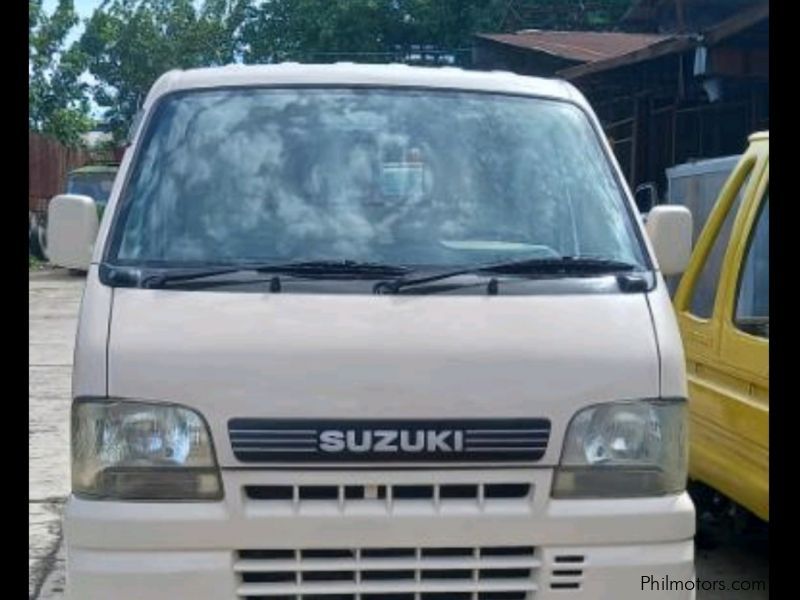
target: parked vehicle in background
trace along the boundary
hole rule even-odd
[[[65,194],[72,197],[81,196],[84,202],[90,202],[96,209],[97,224],[93,226],[94,232],[88,240],[76,236],[78,231],[85,233],[85,229],[77,228],[70,232],[62,230],[59,238],[55,239],[47,232],[54,212],[63,208],[63,195],[57,196],[48,203],[46,223],[38,225],[38,244],[43,254],[53,265],[80,271],[85,270],[86,266],[83,261],[76,258],[86,256],[84,245],[93,244],[99,224],[108,201],[118,169],[118,164],[101,164],[85,166],[71,171],[67,177]],[[65,248],[55,252],[49,251],[54,243]],[[75,246],[70,254],[69,246]],[[73,258],[64,260],[68,255]]]
[[[29,255],[40,261],[46,261],[46,257],[44,249],[46,245],[46,220],[39,212],[29,211]]]
[[[740,160],[742,155],[734,155],[724,157],[695,160],[674,166],[666,170],[667,190],[665,203],[686,206],[691,211],[693,219],[693,243],[697,241],[702,230],[713,208],[716,204],[723,186]]]
[[[92,198],[98,208],[98,215],[101,217],[109,198],[119,166],[115,164],[106,164],[102,165],[89,165],[72,171],[68,175],[65,193],[75,195],[84,195]]]
[[[769,133],[764,132],[751,135],[749,148],[737,161],[700,233],[688,267],[676,291],[674,302],[685,347],[689,384],[691,427],[690,477],[712,488],[765,521],[769,519],[769,441],[768,437],[769,395]],[[698,194],[699,202],[690,202],[701,214],[705,204]],[[722,159],[717,165],[729,165],[733,159]],[[672,192],[674,201],[679,199],[676,185]]]
[[[115,189],[93,253],[84,248],[88,271],[75,350],[72,416],[72,492],[65,511],[68,595],[73,598],[226,600],[236,598],[549,600],[553,599],[632,600],[642,598],[642,580],[693,580],[695,508],[687,493],[686,375],[679,331],[662,276],[683,271],[691,250],[691,217],[684,207],[662,206],[650,210],[646,233],[597,118],[580,92],[566,82],[513,75],[391,65],[279,65],[173,71],[159,78],[148,95],[121,186]],[[64,196],[54,205],[53,233],[78,227],[88,239],[96,217],[82,196]],[[657,594],[673,600],[695,598],[691,587]]]
[[[646,222],[649,211],[659,204],[673,204],[687,207],[692,215],[693,225],[692,240],[696,241],[716,201],[724,183],[739,160],[740,155],[694,160],[668,168],[665,173],[667,182],[666,194],[662,197],[658,194],[658,186],[652,181],[641,184],[635,189],[634,197],[642,218]],[[679,276],[665,278],[671,292],[673,294],[679,281]]]

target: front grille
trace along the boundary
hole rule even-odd
[[[585,561],[585,556],[569,554],[571,555],[555,555],[552,567],[550,571],[550,589],[554,590],[569,591],[575,591],[580,590],[583,580],[583,568]]]
[[[240,550],[233,567],[239,578],[237,597],[246,600],[516,600],[531,600],[535,591],[540,562],[534,548],[529,546],[506,546],[502,547],[315,549],[291,550]]]
[[[552,425],[548,419],[480,419],[400,420],[298,420],[247,418],[234,418],[227,423],[232,450],[238,461],[251,463],[288,462],[325,463],[418,462],[536,462],[546,453]]]
[[[320,506],[326,503],[343,509],[370,504],[380,504],[390,508],[406,502],[424,502],[438,508],[449,505],[470,503],[478,508],[483,508],[512,501],[529,501],[532,497],[533,486],[528,482],[511,482],[474,483],[468,482],[432,484],[426,483],[327,485],[248,485],[243,489],[248,500],[263,502],[276,508],[287,505],[298,509],[301,505]]]

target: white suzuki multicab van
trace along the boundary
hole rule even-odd
[[[680,207],[657,207],[648,215],[648,237],[597,120],[583,97],[570,84],[503,73],[343,64],[238,66],[166,73],[152,88],[132,137],[90,258],[75,351],[72,420],[72,490],[65,516],[69,598],[84,600],[357,600],[477,600],[693,598],[694,507],[684,489],[687,465],[685,372],[679,334],[662,275],[680,271],[687,260],[691,222]],[[77,236],[93,227],[84,198],[63,196],[65,229]]]

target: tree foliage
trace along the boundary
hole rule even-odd
[[[495,22],[507,0],[274,0],[260,4],[251,11],[243,33],[246,49],[245,59],[249,62],[270,62],[289,60],[326,62],[347,59],[369,62],[384,62],[388,59],[409,60],[409,55],[420,48],[454,55],[456,60],[463,62],[468,58],[472,33]]]
[[[106,110],[107,123],[117,138],[122,137],[150,87],[160,74],[170,70],[223,64],[235,61],[238,41],[237,30],[244,17],[246,5],[245,0],[206,0],[199,11],[192,0],[111,0],[103,3],[87,21],[85,31],[79,42],[80,51],[87,57],[87,68],[98,82],[93,91],[95,103]]]
[[[604,30],[614,26],[632,4],[630,0],[505,0],[502,14],[498,15],[501,20],[498,29],[509,31],[528,28],[567,30]]]
[[[79,145],[81,140],[80,136],[91,128],[92,123],[89,113],[89,101],[85,84],[80,81],[81,74],[85,69],[84,57],[76,46],[65,48],[67,35],[79,22],[72,0],[60,0],[51,15],[44,13],[41,0],[30,0],[29,7],[30,28],[29,59],[29,128],[50,135],[69,145]]]
[[[171,69],[225,64],[230,62],[267,63],[283,61],[324,62],[347,60],[358,62],[417,62],[431,60],[469,65],[473,33],[515,30],[527,27],[574,29],[579,28],[607,28],[621,16],[631,0],[165,0],[104,0],[88,20],[82,38],[68,50],[62,49],[66,34],[77,22],[71,0],[60,0],[56,11],[49,17],[41,13],[41,0],[31,0],[32,125],[67,129],[68,117],[81,116],[87,92],[105,113],[105,120],[117,139],[123,136],[151,85],[159,75]],[[77,77],[84,68],[98,81],[90,90],[78,82]]]

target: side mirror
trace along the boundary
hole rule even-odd
[[[92,198],[84,195],[63,194],[55,197],[49,202],[47,224],[47,255],[50,262],[56,266],[83,271],[88,270],[91,260],[92,253],[99,227],[98,211]]]
[[[635,189],[634,196],[635,202],[641,214],[647,214],[657,205],[658,201],[657,188],[653,182],[641,184]]]
[[[660,205],[651,210],[645,227],[649,237],[662,273],[664,276],[679,275],[684,271],[690,259],[692,247],[692,215],[687,207],[676,205]]]

